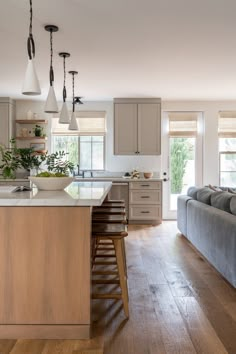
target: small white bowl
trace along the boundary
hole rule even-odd
[[[66,188],[73,180],[75,178],[71,177],[39,177],[32,176],[28,177],[31,182],[36,185],[39,190],[52,190],[50,191],[57,190],[62,190]]]

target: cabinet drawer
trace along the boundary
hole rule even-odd
[[[132,220],[161,220],[161,206],[155,205],[140,206],[138,205],[131,205],[129,209],[129,219]]]
[[[129,196],[129,203],[132,204],[160,204],[161,202],[161,190],[152,190],[148,191],[135,190],[131,190]]]
[[[161,181],[142,181],[144,182],[138,181],[131,181],[129,185],[130,187],[130,189],[144,189],[142,190],[151,189],[161,189]]]

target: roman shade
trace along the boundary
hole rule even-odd
[[[168,112],[169,124],[169,136],[172,137],[195,137],[197,134],[198,124],[198,112],[170,112],[169,114]]]
[[[68,130],[68,124],[60,124],[58,116],[52,119],[52,135],[64,135],[69,136],[90,135],[88,136],[95,135],[105,135],[106,131],[106,111],[80,111],[76,113],[76,118],[78,122],[79,130]]]
[[[224,138],[235,138],[236,136],[236,112],[234,111],[224,111],[226,112],[221,112],[219,113],[218,126],[218,133],[219,137]]]

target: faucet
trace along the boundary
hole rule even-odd
[[[82,173],[82,178],[85,178],[85,172],[90,172],[90,176],[92,179],[93,175],[93,171],[85,170],[83,170]]]

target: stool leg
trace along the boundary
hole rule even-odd
[[[124,238],[121,240],[122,244],[122,249],[124,261],[125,269],[125,274],[128,279],[127,269],[126,254],[125,244],[125,240]]]
[[[117,239],[115,240],[113,239],[114,246],[115,248],[117,263],[118,270],[119,274],[120,284],[122,294],[122,298],[123,302],[124,310],[126,317],[129,317],[128,295],[127,278],[125,272],[125,264],[124,255],[122,247],[122,239]]]

